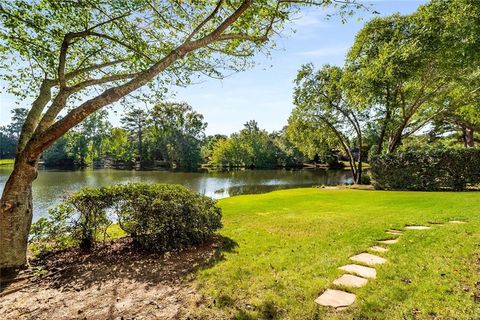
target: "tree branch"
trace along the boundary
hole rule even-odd
[[[226,29],[237,21],[240,16],[251,6],[253,0],[244,0],[240,6],[228,17],[214,30],[203,38],[194,41],[190,41],[183,43],[188,47],[192,46],[194,47],[198,46],[199,47],[204,46],[209,43],[213,41],[218,40],[219,38]]]
[[[78,124],[91,114],[101,108],[109,104],[114,103],[130,93],[143,86],[168,67],[174,62],[182,58],[188,53],[201,47],[204,47],[215,40],[223,32],[231,25],[251,6],[252,0],[244,0],[240,6],[213,31],[201,39],[184,43],[168,54],[148,69],[140,73],[133,79],[119,86],[107,89],[101,94],[93,98],[86,101],[76,108],[70,111],[66,116],[54,123],[46,129],[40,132],[29,142],[27,146],[30,150],[30,156],[36,159],[40,153],[71,128]]]
[[[122,46],[139,55],[145,58],[150,62],[154,62],[154,60],[144,53],[136,49],[132,46],[120,40],[108,35],[96,32],[89,32],[88,35],[95,36],[97,37],[106,39],[121,45]]]
[[[206,46],[207,49],[224,54],[236,57],[239,57],[244,58],[252,56],[254,54],[251,52],[247,53],[239,52],[229,52],[226,50],[221,48],[217,48],[210,46]]]
[[[214,40],[218,41],[239,40],[244,40],[256,43],[261,42],[259,43],[264,42],[268,40],[268,36],[251,36],[247,34],[238,33],[230,34],[227,33],[219,36]]]
[[[37,128],[36,133],[40,133],[44,131],[49,128],[49,127],[64,108],[68,99],[71,95],[80,91],[88,87],[96,85],[100,85],[121,80],[124,80],[132,78],[138,75],[138,73],[131,73],[129,74],[117,74],[108,76],[98,79],[91,79],[81,82],[74,86],[61,88],[59,93],[57,95],[40,122]]]
[[[224,0],[219,0],[213,11],[194,29],[186,39],[185,42],[187,42],[191,41],[194,36],[217,14],[222,5],[223,1]]]
[[[65,133],[71,128],[78,124],[91,114],[101,108],[119,100],[130,93],[144,85],[174,62],[184,56],[188,51],[182,48],[177,48],[151,67],[144,71],[128,82],[119,86],[105,90],[102,94],[86,101],[76,108],[70,111],[67,115],[50,126],[41,128],[44,130],[37,130],[35,138],[31,140],[27,146],[31,151],[32,156],[36,157],[59,137]],[[56,110],[52,110],[48,118],[45,118],[45,124],[48,124]]]
[[[42,113],[45,107],[51,99],[51,90],[54,85],[53,81],[46,79],[44,79],[40,87],[39,94],[32,104],[32,106],[23,125],[21,133],[17,147],[17,154],[21,153],[25,147],[27,143],[32,136],[40,119]]]
[[[133,78],[138,75],[140,74],[138,73],[130,73],[126,74],[116,74],[97,79],[90,79],[79,83],[74,86],[68,88],[73,92],[71,93],[74,93],[91,86],[104,84],[107,83],[116,81],[129,79]]]
[[[122,60],[117,60],[106,62],[104,63],[91,65],[87,67],[75,70],[71,72],[66,74],[65,77],[67,80],[72,79],[82,74],[97,70],[114,65],[125,61],[125,59],[120,59]]]
[[[64,108],[72,92],[65,88],[61,88],[57,96],[53,99],[52,103],[40,121],[33,135],[37,135],[40,133],[45,131],[55,120],[58,115]]]
[[[167,25],[171,27],[177,31],[182,33],[186,34],[186,31],[179,28],[175,26],[166,19],[158,10],[155,6],[150,3],[150,1],[147,1],[147,3],[159,18]]]
[[[106,37],[108,39],[116,42],[124,46],[127,46],[122,42],[117,40],[112,37],[107,36],[91,31],[97,28],[107,24],[119,19],[124,18],[130,14],[125,14],[120,16],[112,18],[106,21],[97,24],[83,31],[77,32],[72,32],[66,33],[62,42],[60,51],[59,60],[58,70],[57,71],[60,88],[66,87],[65,73],[65,69],[67,54],[68,49],[72,41],[77,38],[82,38],[91,35]]]

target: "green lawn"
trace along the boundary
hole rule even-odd
[[[340,161],[340,164],[341,162],[344,166],[345,171],[346,170],[350,170],[350,163],[347,161]],[[369,163],[367,163],[363,162],[362,165],[362,169],[369,169],[370,167]]]
[[[13,165],[14,163],[14,159],[0,159],[0,165]]]
[[[192,313],[205,318],[222,319],[451,319],[480,319],[480,302],[473,297],[480,299],[480,262],[480,193],[387,192],[352,190],[325,190],[312,188],[279,191],[267,194],[240,196],[219,201],[224,213],[222,235],[235,241],[239,245],[231,252],[224,252],[224,259],[196,273],[195,282],[207,301],[200,307],[192,307]],[[364,251],[377,240],[388,238],[384,230],[390,228],[401,228],[409,224],[424,224],[445,222],[451,219],[466,220],[468,224],[437,226],[425,231],[406,231],[398,243],[390,246],[390,251],[383,255],[389,261],[377,268],[377,279],[370,280],[364,288],[348,290],[357,294],[357,301],[349,309],[336,312],[316,305],[313,300],[326,289],[332,286],[332,281],[343,273],[337,267],[349,263],[348,257]]]

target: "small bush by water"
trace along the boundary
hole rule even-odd
[[[147,250],[159,251],[175,249],[202,243],[221,227],[221,211],[216,205],[215,201],[179,185],[132,183],[124,185],[116,185],[98,188],[84,188],[79,191],[51,210],[49,218],[42,218],[32,225],[31,242],[38,251],[46,251],[65,248],[71,246],[79,246],[84,249],[90,249],[96,242],[103,241],[108,238],[108,231],[112,224],[117,223],[121,230],[132,237],[136,244]]]

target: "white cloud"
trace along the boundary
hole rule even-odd
[[[312,14],[310,15],[304,15],[299,18],[294,20],[293,24],[298,28],[309,28],[313,27],[318,28],[327,28],[330,26],[324,15]]]
[[[298,54],[302,56],[315,57],[322,57],[337,56],[342,55],[340,56],[345,56],[347,52],[349,47],[345,45],[341,45],[343,46],[338,46],[324,47],[316,50],[312,50],[300,52]]]

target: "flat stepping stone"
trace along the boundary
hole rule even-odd
[[[404,233],[397,233],[388,231],[385,233],[392,235],[399,236],[397,235],[401,235]]]
[[[356,300],[356,295],[354,294],[342,291],[340,290],[328,289],[314,301],[321,306],[327,306],[336,308],[340,308],[350,306]]]
[[[465,221],[453,220],[451,221],[449,221],[449,223],[454,224],[465,224],[466,222]]]
[[[394,238],[396,239],[392,239],[377,241],[380,243],[384,244],[388,244],[388,245],[397,243],[399,240],[399,238]]]
[[[398,230],[392,229],[390,229],[385,232],[393,235],[401,235],[404,233]]]
[[[405,229],[408,230],[424,230],[431,229],[431,227],[427,226],[423,226],[419,225],[417,226],[406,226]]]
[[[338,269],[348,272],[356,274],[361,276],[365,278],[376,278],[376,270],[373,268],[359,265],[355,264],[350,264],[340,267]]]
[[[364,278],[354,275],[349,274],[345,274],[340,277],[335,280],[334,280],[333,284],[338,285],[350,287],[361,287],[367,284],[368,280]]]
[[[351,260],[358,262],[364,263],[368,265],[372,265],[381,264],[385,263],[387,260],[383,258],[372,254],[366,253],[363,253],[350,257]]]
[[[373,245],[370,249],[374,251],[383,253],[388,251],[390,249],[379,246],[374,245],[374,247]]]

